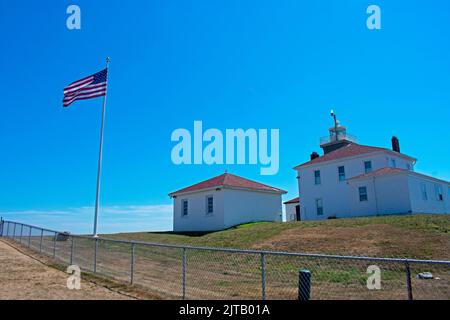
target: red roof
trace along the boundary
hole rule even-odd
[[[379,169],[366,174],[362,174],[351,178],[349,180],[364,178],[376,177],[379,176],[389,174],[409,173],[411,172],[411,171],[404,169],[388,167],[384,167],[384,168]]]
[[[284,202],[284,204],[290,204],[299,203],[300,201],[299,197],[297,197],[288,201]]]
[[[436,181],[441,183],[445,183],[450,185],[450,182],[445,180],[439,179],[434,177],[428,176],[424,174],[409,170],[397,168],[387,167],[383,167],[385,168],[382,168],[366,174],[362,174],[349,179],[347,180],[350,181],[361,179],[381,176],[385,175],[404,174],[413,175],[418,176],[423,178],[432,179]]]
[[[350,157],[365,154],[371,153],[379,151],[386,151],[393,152],[392,150],[384,148],[378,147],[367,146],[354,143],[352,143],[338,149],[323,155],[315,159],[299,165],[294,168],[296,168],[312,164],[320,163],[322,162],[335,160],[337,159]],[[402,155],[412,159],[414,159],[403,154],[399,153],[399,155]]]
[[[232,187],[249,189],[267,191],[281,193],[286,193],[286,191],[263,184],[247,179],[229,173],[225,173],[218,176],[212,178],[190,186],[171,193],[168,195],[174,195],[176,194],[190,192],[217,187]]]

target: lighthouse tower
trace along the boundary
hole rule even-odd
[[[324,154],[334,151],[347,145],[352,143],[356,143],[356,137],[348,134],[346,127],[341,125],[339,120],[337,119],[336,115],[332,109],[331,111],[331,115],[334,121],[334,126],[329,129],[329,136],[321,138],[320,145],[324,152]]]

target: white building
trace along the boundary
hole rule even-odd
[[[285,207],[286,219],[287,222],[292,221],[299,221],[301,220],[300,211],[300,203],[299,196],[295,198],[288,201],[284,202]]]
[[[317,220],[331,218],[366,216],[381,214],[426,213],[435,213],[446,214],[450,213],[450,183],[445,181],[421,174],[414,171],[415,158],[401,153],[399,142],[396,137],[392,137],[392,150],[384,148],[374,147],[357,144],[354,138],[347,134],[345,127],[341,126],[335,117],[335,126],[329,130],[329,137],[322,138],[321,145],[324,153],[321,157],[314,151],[309,161],[294,168],[297,172],[299,195],[301,199],[300,208],[301,220]]]
[[[264,221],[282,221],[282,208],[281,195],[286,193],[286,191],[272,187],[234,175],[226,173],[169,194],[174,200],[173,214],[174,218],[174,232],[203,231],[213,231],[226,229],[244,223]]]

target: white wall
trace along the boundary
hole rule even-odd
[[[349,205],[349,209],[348,213],[343,215],[344,217],[359,216],[368,216],[377,214],[378,208],[377,209],[378,204],[377,197],[375,197],[375,185],[373,179],[368,179],[363,181],[352,182],[349,186],[350,192]],[[367,187],[367,201],[360,201],[359,192],[359,187]]]
[[[224,194],[223,190],[218,191],[214,190],[209,191],[199,192],[186,195],[180,195],[174,198],[174,232],[195,231],[212,231],[224,229],[224,218],[223,214],[224,200]],[[206,197],[212,195],[214,199],[214,210],[213,214],[206,214]],[[182,216],[182,200],[186,199],[188,200],[188,216]]]
[[[412,211],[415,213],[450,213],[450,193],[449,184],[442,183],[431,179],[427,179],[426,177],[410,176],[408,180],[411,197],[411,201]],[[439,201],[436,196],[435,187],[436,185],[440,185],[442,189],[443,193],[443,201]],[[421,184],[423,183],[426,187],[427,195],[427,199],[425,200],[422,194]]]
[[[224,213],[225,229],[240,224],[261,221],[282,221],[282,202],[280,194],[242,190],[228,189],[229,188],[223,190],[224,198]]]
[[[396,214],[407,213],[411,212],[411,204],[410,200],[408,182],[407,175],[403,174],[401,175],[385,176],[377,177],[375,181],[376,185],[376,195],[379,203],[378,210],[378,214]]]
[[[356,181],[350,184],[352,191],[351,205],[353,209],[352,215],[390,214],[413,213],[450,214],[450,190],[448,190],[449,183],[439,182],[431,178],[423,177],[405,173],[403,174],[384,176]],[[359,186],[366,186],[368,190],[368,201],[359,202]],[[443,193],[443,200],[439,201],[436,194],[435,185],[441,185]],[[421,183],[425,184],[427,192],[427,198],[426,201],[422,195]]]
[[[221,230],[245,223],[263,221],[282,221],[282,202],[280,194],[224,188],[219,191],[216,190],[197,192],[184,195],[178,195],[174,200],[174,232],[199,231],[212,231]],[[213,196],[214,200],[214,212],[211,214],[206,214],[207,196]],[[188,216],[182,216],[182,201],[188,199]]]
[[[339,181],[338,170],[338,166],[345,166],[346,180],[364,173],[364,162],[371,160],[373,171],[386,167],[391,166],[391,158],[395,159],[397,168],[407,169],[407,163],[412,166],[412,162],[388,151],[379,153],[363,155],[351,158],[323,163],[319,163],[312,166],[302,167],[298,169],[298,175],[299,195],[302,200],[301,205],[301,220],[316,220],[325,219],[329,217],[347,217],[354,216],[356,212],[351,201],[353,195],[346,181]],[[320,216],[316,215],[316,199],[322,198],[324,215]],[[321,170],[321,185],[315,185],[314,180],[314,170]],[[367,208],[361,208],[361,212],[371,212],[370,204],[366,204]]]
[[[286,221],[296,221],[296,206],[300,204],[297,203],[288,203],[290,204],[285,204],[286,217]]]
[[[380,214],[399,214],[411,212],[411,204],[410,200],[408,178],[407,174],[396,175],[380,176],[375,178],[365,179],[349,183],[351,190],[351,208],[352,206],[351,216],[364,216]],[[368,201],[360,201],[359,196],[359,187],[363,186],[367,187],[368,197]]]

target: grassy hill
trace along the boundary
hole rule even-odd
[[[390,216],[329,220],[313,222],[265,223],[255,223],[238,226],[228,230],[203,234],[199,233],[183,234],[145,232],[104,235],[109,238],[176,244],[251,249],[264,249],[316,253],[324,253],[344,255],[361,255],[385,257],[405,257],[423,259],[441,259],[450,260],[450,215],[406,215],[404,216]]]

